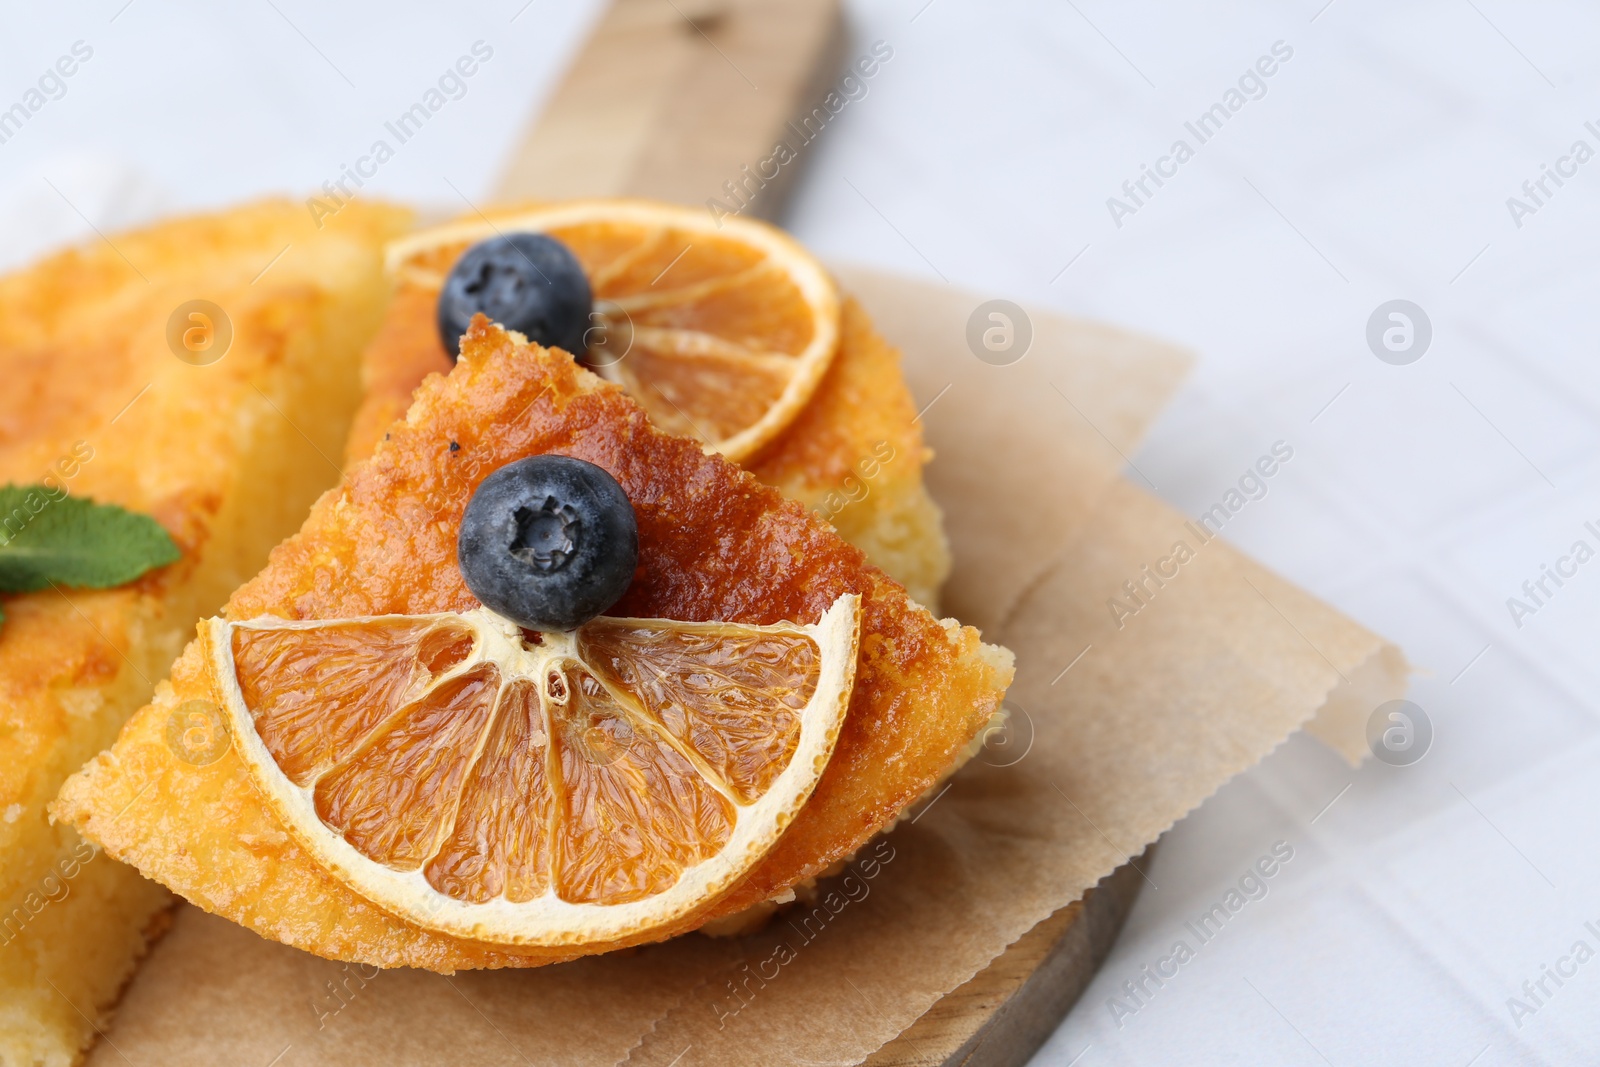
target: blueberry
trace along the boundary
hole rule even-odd
[[[624,491],[603,468],[576,458],[542,454],[506,464],[483,480],[467,505],[458,537],[458,562],[467,586],[485,606],[522,626],[538,630],[571,630],[601,614],[621,597],[630,584],[638,559],[638,531],[633,509]]]
[[[453,362],[458,358],[461,337],[476,312],[505,327],[522,333],[533,342],[581,356],[586,348],[584,338],[593,304],[591,286],[576,257],[563,243],[539,233],[515,233],[486,239],[470,248],[458,261],[447,278],[437,304],[437,322],[444,348]]]

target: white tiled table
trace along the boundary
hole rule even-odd
[[[1516,5],[1506,0],[1236,4],[1205,14],[1153,4],[906,2],[854,5],[858,46],[885,39],[895,57],[817,144],[787,224],[825,257],[870,262],[1157,333],[1199,352],[1198,371],[1133,461],[1166,500],[1194,513],[1206,507],[1277,439],[1297,454],[1226,536],[1405,647],[1422,672],[1411,691],[1437,731],[1427,758],[1405,769],[1372,763],[1355,773],[1303,736],[1230,785],[1170,834],[1126,931],[1094,985],[1038,1057],[1038,1064],[1228,1063],[1571,1064],[1600,1047],[1600,961],[1588,961],[1518,1026],[1506,1002],[1581,939],[1600,953],[1600,818],[1595,638],[1600,637],[1600,560],[1588,563],[1517,629],[1504,602],[1581,537],[1599,550],[1600,426],[1600,159],[1587,164],[1517,228],[1505,202],[1562,155],[1600,118],[1600,11],[1575,4]],[[393,17],[286,0],[215,12],[197,3],[103,0],[77,9],[12,13],[0,44],[4,105],[78,39],[96,54],[0,154],[0,255],[12,264],[53,243],[170,210],[319,185],[476,38],[497,48],[463,100],[380,173],[376,192],[438,204],[484,192],[514,131],[539,103],[596,9],[519,0]],[[1279,839],[1296,849],[1265,899],[1250,905],[1119,1028],[1106,1004]],[[1279,40],[1294,56],[1119,229],[1105,205]],[[1363,339],[1369,314],[1397,296],[1423,306],[1435,331],[1427,356],[1407,367],[1380,363]]]

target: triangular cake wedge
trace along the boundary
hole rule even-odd
[[[306,620],[467,610],[478,606],[456,567],[456,537],[462,511],[479,480],[506,463],[536,453],[560,453],[599,463],[625,488],[639,521],[640,568],[627,594],[608,615],[760,623],[815,621],[843,593],[861,596],[861,653],[849,711],[831,762],[807,805],[760,864],[712,909],[649,938],[666,937],[771,898],[854,852],[951,769],[1000,705],[1013,671],[1009,651],[983,643],[976,630],[934,618],[813,513],[695,443],[661,434],[623,392],[580,368],[567,355],[531,345],[479,320],[468,334],[455,371],[426,381],[404,421],[393,425],[379,450],[318,502],[299,534],[278,547],[265,571],[233,594],[225,613],[234,620],[269,615]],[[154,702],[135,716],[115,745],[66,784],[54,811],[91,839],[197,904],[282,942],[342,960],[439,970],[543,964],[571,956],[570,950],[508,949],[436,934],[400,920],[359,896],[314,863],[267,811],[235,752],[202,767],[179,759],[167,741],[168,719],[185,700],[220,698],[197,641],[189,647]]]

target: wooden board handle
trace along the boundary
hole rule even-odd
[[[736,182],[770,155],[791,121],[817,104],[842,68],[846,34],[839,0],[614,0],[554,95],[514,152],[495,196],[501,201],[589,196],[641,196],[700,206],[713,197],[727,200],[724,182]],[[755,196],[745,213],[771,219],[781,210],[801,161],[784,166]]]

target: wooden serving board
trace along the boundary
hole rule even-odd
[[[1082,898],[1041,922],[966,983],[944,996],[908,1029],[865,1061],[864,1067],[1019,1067],[1047,1040],[1090,981],[1114,943],[1143,884],[1143,877],[1131,864],[1120,867]],[[1155,853],[1153,844],[1142,856],[1145,862]]]
[[[744,213],[770,219],[777,214],[803,161],[778,168],[775,179],[746,180],[744,168],[757,169],[779,140],[798,141],[785,124],[819,103],[843,72],[847,37],[838,0],[614,0],[552,97],[513,152],[497,192],[501,201],[589,196],[637,196],[701,206],[711,197],[726,198],[725,182],[743,182],[754,198]]]
[[[787,124],[817,107],[843,72],[849,35],[837,0],[615,0],[510,158],[496,197],[503,202],[588,196],[641,196],[703,207],[711,197],[728,202],[724,182],[737,182],[781,141],[802,148]],[[1020,1067],[1051,1034],[1111,949],[1143,882],[1131,865],[1120,868],[1083,898],[1043,921],[972,979],[940,1000],[904,1033],[864,1062],[873,1067]],[[776,219],[804,161],[803,148],[797,165],[786,166],[753,195],[743,214]]]

